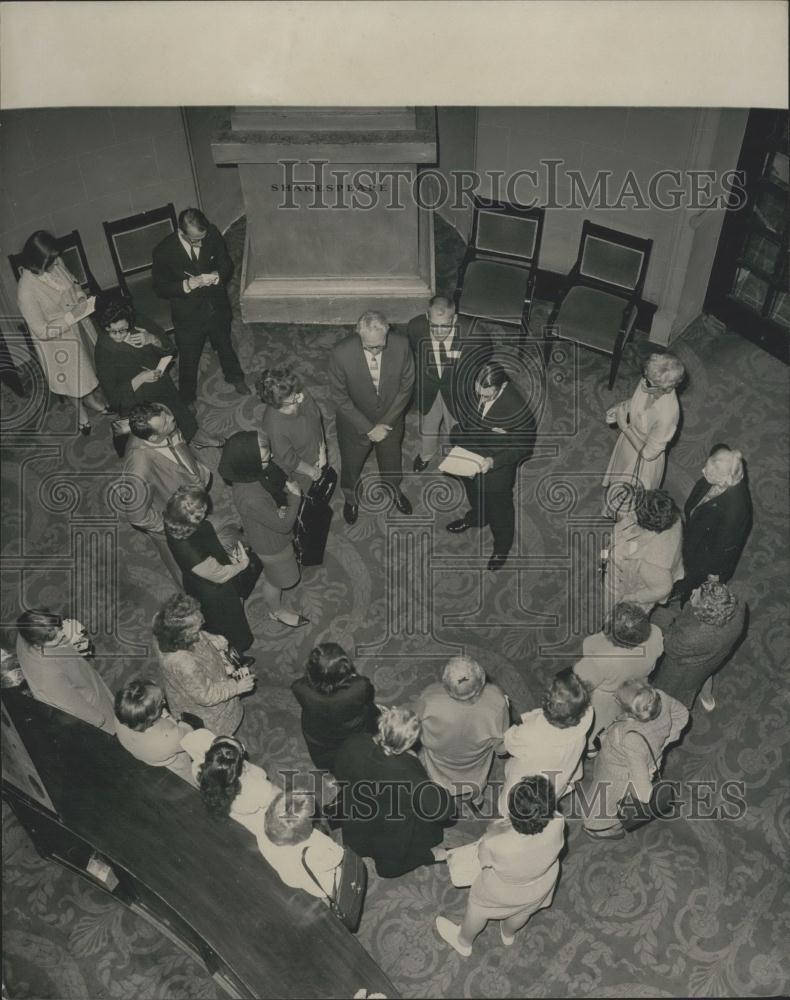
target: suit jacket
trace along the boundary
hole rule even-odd
[[[414,382],[414,364],[408,339],[400,334],[390,333],[384,351],[379,355],[380,373],[379,391],[377,395],[365,358],[360,337],[355,332],[335,346],[330,355],[329,364],[329,380],[331,396],[336,409],[338,429],[354,430],[360,435],[365,435],[377,424],[395,425],[402,418],[411,398]]]
[[[414,355],[415,367],[415,400],[420,413],[425,414],[429,412],[440,390],[449,409],[460,392],[459,383],[473,385],[474,376],[481,365],[491,357],[493,346],[489,337],[485,334],[475,333],[473,342],[468,335],[472,321],[467,317],[458,317],[456,330],[450,345],[451,356],[444,362],[441,379],[436,366],[427,315],[420,315],[412,319],[408,324],[406,332]]]
[[[155,292],[161,297],[169,300],[174,324],[209,324],[218,318],[230,320],[231,310],[225,287],[233,272],[233,265],[224,240],[216,226],[210,224],[206,236],[200,248],[197,265],[183,246],[177,232],[172,233],[159,243],[153,252],[152,282]],[[183,283],[189,275],[214,272],[218,272],[220,281],[218,285],[198,288],[188,293],[184,291]]]
[[[711,485],[703,477],[694,486],[685,505],[685,525],[683,543],[683,559],[687,583],[693,589],[705,580],[708,574],[718,574],[721,581],[726,582],[733,574],[751,529],[752,519],[752,505],[747,483],[745,479],[706,503],[699,505]]]
[[[485,416],[481,416],[477,400],[467,396],[456,401],[456,410],[459,422],[451,431],[451,443],[493,460],[493,468],[485,476],[485,488],[492,492],[503,491],[511,489],[517,466],[530,457],[534,448],[536,429],[535,419],[517,388],[512,382],[508,382]],[[504,433],[493,429],[500,428]]]
[[[127,516],[132,525],[147,531],[164,532],[162,513],[170,497],[181,486],[205,488],[211,476],[210,470],[194,458],[185,442],[178,446],[190,454],[197,467],[198,475],[193,477],[183,466],[174,462],[159,449],[131,434],[124,461],[123,475],[129,485],[130,493]]]

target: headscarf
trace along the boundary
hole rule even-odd
[[[262,468],[257,431],[241,431],[232,435],[224,445],[218,469],[220,475],[227,484],[258,482],[273,498],[278,507],[287,506],[287,493],[285,489],[286,473],[271,460],[265,468]]]

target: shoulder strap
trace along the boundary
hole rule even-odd
[[[637,731],[633,730],[629,730],[623,735],[627,735],[630,733],[637,735],[643,740],[647,746],[657,772],[659,769],[659,765],[651,746],[649,742],[645,736]]]
[[[301,853],[301,859],[303,867],[313,882],[320,890],[324,896],[328,899],[331,904],[334,900],[326,893],[319,881],[306,862],[306,857],[309,847],[305,846]]]

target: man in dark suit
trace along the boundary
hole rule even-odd
[[[179,351],[179,392],[186,403],[191,404],[196,400],[199,362],[207,337],[217,353],[225,379],[241,394],[251,394],[231,341],[231,326],[232,312],[225,287],[233,272],[233,265],[222,236],[198,209],[188,208],[180,213],[177,231],[169,235],[154,249],[152,277],[154,289],[159,296],[170,301],[176,341]]]
[[[515,518],[513,492],[518,466],[532,454],[536,432],[535,420],[525,401],[500,364],[490,361],[484,363],[476,375],[473,392],[454,400],[458,423],[451,433],[451,442],[485,458],[484,469],[473,477],[463,478],[470,508],[464,517],[447,525],[447,531],[459,533],[488,524],[492,531],[494,547],[487,567],[495,572],[505,565],[514,540]]]
[[[436,296],[430,301],[427,313],[413,318],[407,326],[407,335],[413,351],[416,369],[415,399],[420,418],[421,449],[412,462],[414,471],[421,472],[425,470],[442,442],[449,440],[449,433],[456,421],[452,402],[460,393],[453,383],[466,378],[492,355],[491,340],[485,335],[476,334],[473,341],[468,337],[472,320],[466,317],[459,318],[452,302],[444,296]]]
[[[341,486],[345,499],[343,514],[347,524],[354,524],[358,517],[358,480],[369,454],[374,448],[381,477],[394,489],[396,507],[402,514],[412,514],[412,505],[401,491],[402,469],[401,447],[404,430],[404,415],[411,398],[414,381],[414,364],[408,340],[402,335],[390,333],[387,321],[381,313],[369,311],[360,316],[354,333],[335,346],[329,358],[329,381],[331,394],[336,410],[336,420],[341,463]]]

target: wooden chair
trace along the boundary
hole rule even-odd
[[[548,319],[548,337],[570,341],[611,356],[608,389],[612,390],[624,348],[633,333],[646,276],[653,241],[610,229],[584,220],[578,256]],[[551,344],[547,341],[545,347],[547,364]]]
[[[167,236],[177,230],[177,220],[174,207],[171,203],[163,207],[111,222],[104,222],[103,226],[120,287],[125,295],[132,299],[137,315],[151,317],[165,332],[173,329],[169,303],[155,294],[152,283],[152,254],[155,247]]]
[[[77,280],[88,295],[95,295],[99,293],[100,287],[91,270],[83,245],[79,231],[75,229],[64,236],[55,238],[60,254],[61,259],[68,270]],[[22,253],[9,255],[8,259],[15,278],[18,282],[22,263]]]
[[[534,294],[544,219],[544,209],[529,208],[475,196],[473,225],[469,246],[460,268],[456,299],[458,314],[473,317],[472,331],[479,319],[518,327],[523,341],[529,331],[529,320]]]

